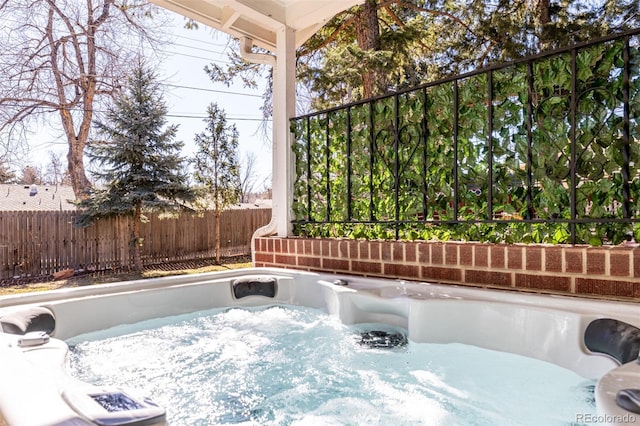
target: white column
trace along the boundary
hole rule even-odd
[[[291,235],[291,206],[293,190],[293,183],[294,165],[291,147],[291,136],[289,128],[289,119],[295,116],[295,74],[296,55],[294,31],[286,26],[277,31],[276,65],[274,69],[273,82],[273,129],[272,153],[273,157],[272,168],[272,186],[273,216],[276,221],[276,231],[278,236],[284,237]]]

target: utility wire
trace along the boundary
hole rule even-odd
[[[228,43],[220,44],[222,43],[216,43],[210,42],[203,40],[198,39],[189,37],[179,34],[173,34],[174,37],[176,37],[198,42],[203,43],[204,43],[220,47],[224,47],[228,46]]]
[[[210,62],[216,62],[226,64],[232,64],[232,62],[228,61],[215,59],[207,58],[199,56],[182,53],[166,51],[158,50],[161,52],[170,55],[174,55],[178,56],[187,57],[204,60]]]
[[[164,116],[175,118],[190,118],[205,119],[209,117],[205,115],[190,114],[188,113],[179,114],[173,113],[168,113]],[[269,119],[265,120],[264,118],[238,117],[227,117],[228,120],[233,121],[270,121]],[[51,110],[48,112],[53,112],[59,109],[51,106],[37,105],[32,108],[39,109],[46,109]],[[65,109],[68,111],[83,112],[88,110],[81,108],[74,108]],[[107,111],[102,110],[95,108],[91,110],[96,113],[106,113]],[[21,106],[18,104],[3,104],[6,106]]]
[[[211,50],[203,48],[188,45],[179,43],[170,43],[169,46],[177,46],[184,47],[196,50],[204,51],[204,52],[216,54],[223,55],[226,53],[224,52]]]
[[[227,91],[212,89],[201,88],[189,86],[176,85],[167,83],[160,83],[165,86],[170,87],[200,91],[203,91],[216,93],[229,94],[241,96],[247,96],[251,97],[262,98],[262,95],[253,94],[247,93],[243,93]]]
[[[251,121],[258,122],[267,121],[269,122],[273,120],[269,119],[255,118],[231,117],[227,117],[225,118],[229,121]],[[165,116],[173,118],[180,118],[201,119],[206,119],[210,117],[206,116],[184,115],[180,115],[168,114]]]

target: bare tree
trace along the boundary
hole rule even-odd
[[[16,176],[14,172],[10,169],[8,165],[3,162],[1,158],[0,159],[0,183],[3,184],[10,183],[14,183],[16,179]]]
[[[267,199],[268,200],[272,199],[272,177],[271,175],[267,177],[263,180],[262,187],[262,191],[260,195],[263,199]]]
[[[250,202],[249,196],[255,191],[257,175],[256,177],[255,163],[257,157],[254,152],[247,152],[242,160],[240,170],[240,203],[246,203]]]
[[[22,174],[20,179],[20,183],[27,185],[34,185],[32,184],[40,185],[43,181],[41,169],[39,167],[28,165],[22,169]]]
[[[45,174],[45,179],[47,183],[54,185],[62,184],[64,177],[66,171],[60,154],[58,154],[52,151],[49,151],[49,162],[46,167]]]
[[[114,94],[120,87],[120,80],[127,74],[126,70],[143,45],[156,45],[159,40],[154,34],[158,33],[142,26],[149,20],[159,27],[163,24],[159,10],[144,0],[131,0],[124,2],[113,0],[13,0],[0,2],[0,20],[4,27],[0,33],[0,62],[3,72],[0,82],[0,140],[14,142],[19,139],[23,142],[26,136],[25,130],[36,124],[48,124],[57,121],[68,142],[67,164],[70,178],[76,197],[82,198],[92,186],[86,176],[83,159],[84,149],[91,131],[91,123],[101,104]]]

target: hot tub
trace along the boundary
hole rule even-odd
[[[165,424],[164,410],[152,401],[127,389],[98,387],[81,382],[68,374],[66,366],[68,347],[65,340],[81,334],[124,324],[221,307],[251,307],[276,304],[286,304],[317,308],[337,317],[345,324],[382,323],[405,328],[410,342],[463,343],[488,349],[517,354],[552,363],[575,372],[585,378],[597,380],[595,397],[598,416],[587,419],[577,419],[577,423],[640,424],[640,413],[635,412],[634,399],[640,392],[640,365],[637,352],[640,347],[640,309],[639,304],[546,295],[540,295],[393,280],[319,274],[268,268],[248,269],[117,283],[12,296],[0,297],[0,323],[5,331],[0,334],[0,424],[17,425],[101,424],[120,425]]]

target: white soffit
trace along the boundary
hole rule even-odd
[[[276,49],[276,31],[285,26],[294,30],[296,47],[300,46],[329,20],[338,13],[363,2],[365,0],[150,0],[152,3],[239,38],[244,37],[250,37],[256,45],[272,51]]]

